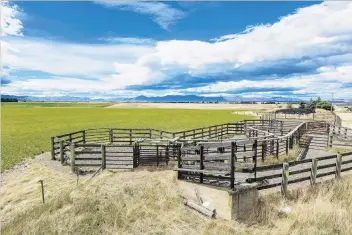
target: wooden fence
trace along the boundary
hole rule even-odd
[[[281,121],[272,119],[262,120],[247,120],[234,123],[228,123],[182,131],[174,132],[152,129],[111,128],[89,129],[56,136],[51,138],[51,152],[53,160],[59,157],[62,164],[69,163],[73,170],[80,167],[94,167],[128,169],[143,165],[167,165],[170,159],[178,159],[179,171],[182,175],[191,174],[202,175],[201,179],[211,178],[212,181],[215,177],[200,171],[228,170],[233,171],[245,170],[253,172],[256,176],[257,168],[257,161],[265,162],[268,157],[275,158],[286,155],[296,145],[305,146],[312,138],[301,138],[312,130],[321,134],[327,134],[328,123],[322,122],[300,120],[299,122],[290,120]],[[348,141],[351,136],[351,129],[330,125],[330,133],[335,133],[329,140],[325,140],[323,144],[327,145],[333,140],[344,136]],[[236,177],[225,172],[221,172],[215,178],[227,179],[229,186],[233,187],[232,180]],[[237,140],[230,139],[237,135]],[[229,165],[232,161],[236,163],[236,168],[234,164]],[[239,135],[243,139],[238,139]]]
[[[182,131],[175,132],[153,129],[143,129],[121,128],[109,128],[89,129],[51,137],[51,151],[52,159],[55,159],[60,153],[60,142],[63,141],[68,143],[97,144],[123,144],[133,145],[136,139],[173,139],[178,137],[182,140],[193,139],[191,140],[199,139],[203,140],[210,139],[216,139],[220,140],[225,139],[232,135],[243,134],[245,129],[243,121],[235,123],[228,123],[205,127]]]
[[[352,128],[343,127],[335,125],[330,125],[329,128],[329,132],[328,145],[329,147],[344,148],[351,148],[352,146]]]
[[[282,135],[282,122],[271,120],[247,120],[234,123],[229,123],[175,132],[152,129],[110,128],[88,129],[57,136],[51,137],[51,151],[52,159],[59,158],[62,164],[70,164],[73,169],[80,167],[86,167],[119,168],[128,169],[142,165],[151,165],[168,164],[169,159],[176,159],[179,153],[180,145],[186,146],[190,144],[194,145],[203,142],[223,142],[237,135],[254,137],[254,132],[257,137],[262,136],[264,140],[274,135],[270,134],[262,134],[262,132],[274,130],[276,128],[280,128]],[[249,146],[244,146],[242,151],[245,152]]]
[[[257,175],[258,176],[246,179],[248,183],[257,182],[261,183],[258,188],[259,190],[272,188],[281,186],[284,194],[287,194],[287,185],[307,181],[314,185],[319,178],[334,175],[338,178],[340,177],[342,172],[352,171],[352,152],[348,152],[340,155],[331,155],[310,159],[306,159],[299,161],[292,161],[283,163],[257,167]]]
[[[260,118],[260,119],[265,120],[272,120],[285,119],[289,119],[306,120],[315,120],[315,113],[303,114],[293,114],[295,113],[290,114],[286,113],[269,112],[267,113],[263,113]]]
[[[257,136],[251,139],[231,141],[213,142],[198,142],[196,146],[188,146],[182,148],[180,157],[178,159],[178,166],[177,170],[179,179],[195,181],[201,183],[215,183],[233,188],[236,176],[239,176],[241,182],[247,177],[242,174],[243,171],[252,172],[256,178],[258,166],[257,165],[258,161],[265,162],[267,157],[279,158],[281,156],[286,156],[295,145],[299,145],[299,141],[308,129],[309,123],[303,122],[290,132],[283,136],[275,136],[271,135],[263,136]]]
[[[68,143],[60,154],[60,158],[62,165],[67,164],[71,166],[73,172],[75,172],[79,169],[90,169],[100,167],[103,169],[132,169],[141,166],[149,166],[153,165],[157,166],[162,165],[167,165],[170,159],[176,159],[180,153],[180,145],[174,144],[167,145],[163,144],[151,145],[138,145],[137,143],[133,145],[127,145],[118,144],[120,145],[108,144],[107,145],[101,144],[82,144]],[[60,145],[64,146],[62,141]]]

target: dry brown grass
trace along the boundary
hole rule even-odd
[[[277,196],[269,195],[261,199],[260,209],[256,219],[260,222],[257,226],[263,226],[263,234],[290,234],[294,235],[311,234],[352,234],[352,184],[351,177],[347,177],[339,181],[334,181],[322,184],[317,186],[293,191],[290,195],[290,199],[286,200],[282,199],[278,193]],[[280,212],[282,207],[290,207],[293,212],[286,214]]]
[[[289,150],[287,155],[283,156],[279,156],[278,159],[276,156],[272,155],[266,156],[264,162],[262,161],[258,158],[258,163],[257,161],[258,166],[270,165],[275,164],[287,162],[296,160],[299,149],[299,147],[298,145],[294,145],[292,149]]]
[[[11,187],[7,184],[2,189],[2,199],[1,203],[2,215],[6,222],[2,228],[2,234],[43,234],[47,235],[54,234],[190,234],[269,234],[280,235],[291,234],[295,235],[314,234],[352,234],[352,182],[350,177],[331,183],[326,183],[315,187],[298,190],[291,193],[290,199],[285,200],[278,194],[274,194],[262,196],[256,214],[245,224],[218,219],[214,220],[204,220],[195,214],[184,208],[179,197],[177,182],[174,172],[169,170],[151,172],[144,170],[132,172],[124,172],[114,173],[106,171],[91,180],[87,178],[81,179],[77,186],[74,175],[68,176],[56,172],[54,173],[44,167],[37,167],[30,170],[28,174],[13,180]],[[40,190],[36,181],[40,175],[46,182],[47,202],[43,205],[40,201]],[[290,207],[293,211],[287,215],[279,211],[285,207]],[[8,198],[13,198],[13,202],[7,202]]]
[[[329,152],[335,153],[339,154],[352,152],[352,149],[350,148],[337,148],[333,147],[335,148],[325,148],[324,151]]]

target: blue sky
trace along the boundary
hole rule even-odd
[[[286,96],[301,98],[309,98],[319,96],[329,98],[333,91],[336,98],[352,99],[352,16],[352,3],[348,2],[170,2],[125,2],[121,1],[71,2],[26,2],[2,3],[2,39],[1,43],[2,59],[2,94],[45,96],[60,96],[64,95],[93,97],[131,97],[141,95],[152,96],[197,94],[203,96],[223,96],[230,99],[236,96],[251,97],[263,97]]]

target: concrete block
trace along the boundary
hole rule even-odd
[[[257,205],[259,195],[256,184],[245,184],[237,185],[233,191],[230,191],[226,188],[202,184],[183,181],[179,179],[178,183],[180,195],[185,198],[197,201],[196,190],[197,190],[203,202],[208,202],[216,211],[216,216],[228,220],[243,220],[248,218],[249,214],[253,212]]]

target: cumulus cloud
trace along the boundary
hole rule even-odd
[[[11,35],[16,36],[23,36],[23,35],[22,31],[23,27],[21,20],[17,18],[21,13],[21,11],[18,6],[14,4],[10,4],[9,2],[2,2],[1,5],[0,9],[1,21],[1,36]]]
[[[38,92],[48,90],[59,92],[88,92],[116,94],[140,94],[140,91],[129,90],[129,86],[154,84],[167,80],[171,81],[181,75],[188,74],[192,83],[192,76],[197,76],[204,79],[202,86],[176,90],[149,91],[149,94],[170,93],[201,93],[205,95],[232,92],[245,88],[294,88],[297,95],[335,91],[339,90],[339,95],[347,97],[351,95],[351,89],[343,85],[351,83],[352,71],[351,59],[352,53],[352,2],[326,2],[299,9],[291,15],[283,17],[274,24],[251,26],[241,33],[221,36],[211,42],[195,40],[173,40],[156,42],[138,38],[111,38],[111,44],[97,45],[86,45],[24,37],[9,37],[0,44],[4,56],[3,64],[13,71],[31,70],[49,74],[46,79],[31,79],[14,81],[4,87],[6,92]],[[221,81],[222,74],[230,75],[234,72],[241,71],[245,74],[244,66],[254,69],[260,64],[266,64],[270,67],[287,60],[296,62],[299,66],[321,67],[312,74],[296,74],[284,78],[271,75],[260,81],[253,78],[234,77],[232,81]],[[156,17],[157,13],[166,7],[164,3],[139,2],[135,3],[109,2],[114,6],[128,9],[133,6],[136,11]],[[209,75],[221,80],[215,83],[208,79]],[[165,18],[159,22],[172,22]],[[147,4],[156,4],[154,9]]]

